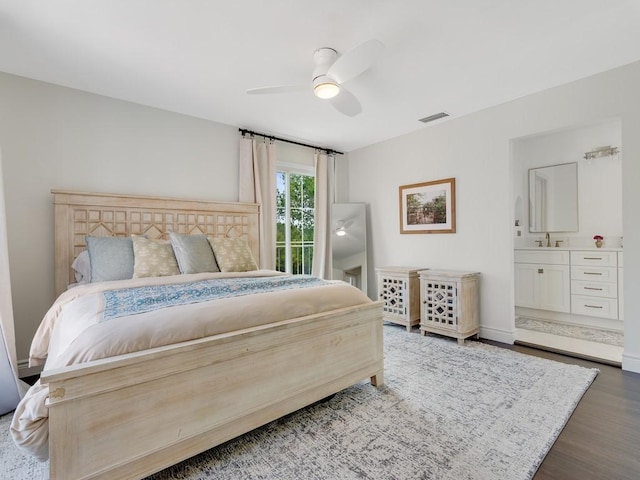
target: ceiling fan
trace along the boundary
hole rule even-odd
[[[339,56],[335,49],[327,47],[317,49],[313,55],[315,66],[312,76],[312,91],[319,98],[328,100],[341,113],[348,116],[355,116],[362,112],[361,104],[356,97],[343,86],[344,83],[358,76],[371,67],[384,47],[380,41],[373,39],[363,43]],[[282,85],[248,89],[247,94],[271,94],[309,92],[309,85]]]

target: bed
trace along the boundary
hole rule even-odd
[[[226,298],[214,310],[221,313],[241,310],[242,323],[195,338],[136,351],[62,365],[47,362],[40,378],[48,397],[48,444],[51,479],[142,478],[369,378],[374,387],[383,384],[382,306],[344,288],[357,290],[339,281],[326,284],[251,296],[265,303],[244,311],[249,297]],[[76,280],[70,264],[86,247],[86,236],[100,237],[141,235],[152,239],[166,239],[170,231],[185,235],[201,234],[219,238],[242,238],[256,260],[260,257],[258,231],[258,205],[250,204],[192,201],[153,197],[54,191],[55,219],[55,284],[58,301],[103,288],[97,283],[67,289]],[[298,304],[283,295],[304,296],[298,308],[280,317],[276,305]],[[177,283],[219,281],[204,273],[175,279]],[[145,314],[155,319],[183,315],[173,307]],[[325,297],[309,302],[313,287]],[[263,272],[245,272],[242,276],[269,276]],[[153,281],[162,285],[173,282],[167,277]],[[273,317],[251,314],[268,310]],[[275,303],[265,296],[274,294]]]

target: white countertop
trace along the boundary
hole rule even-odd
[[[624,248],[613,248],[603,247],[599,248],[593,247],[568,247],[564,246],[556,247],[540,247],[534,246],[526,247],[518,246],[513,248],[516,250],[532,250],[565,251],[607,251],[622,252]]]

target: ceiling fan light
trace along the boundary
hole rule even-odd
[[[338,236],[345,236],[346,234],[346,230],[345,232],[344,227],[339,228],[341,229],[336,230],[335,234]]]
[[[340,89],[338,85],[334,80],[327,76],[323,75],[314,79],[313,87],[314,93],[318,98],[325,99],[329,99],[334,97],[339,94]]]

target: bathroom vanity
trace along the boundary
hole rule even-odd
[[[515,302],[517,314],[610,328],[620,328],[624,310],[621,308],[623,255],[622,249],[589,248],[571,249],[548,247],[516,249],[514,253],[515,271]]]

